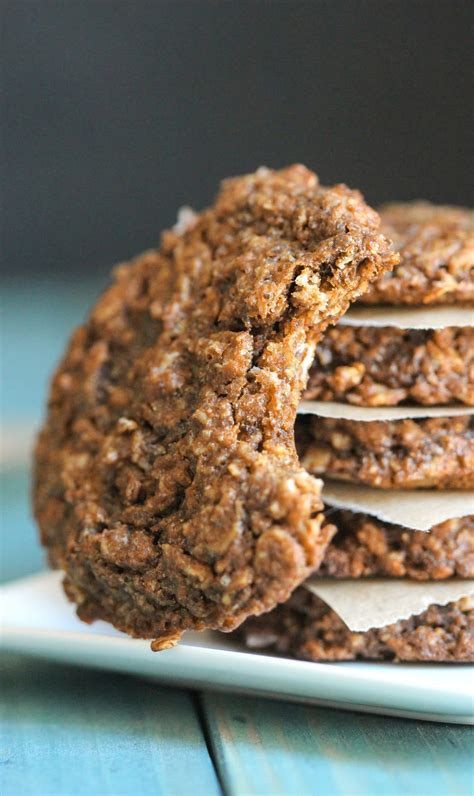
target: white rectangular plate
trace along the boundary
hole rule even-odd
[[[72,605],[68,603],[62,592],[59,573],[44,573],[3,585],[1,591],[2,615],[2,645],[4,649],[58,661],[139,675],[176,685],[212,690],[224,690],[347,709],[419,719],[474,725],[473,706],[474,667],[466,665],[425,665],[350,663],[318,664],[246,652],[224,635],[215,633],[187,633],[184,642],[174,649],[159,653],[151,653],[148,641],[131,639],[102,621],[90,626],[78,621]]]

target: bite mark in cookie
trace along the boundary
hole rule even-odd
[[[379,217],[364,202],[360,194],[341,185],[324,189],[314,174],[300,165],[279,171],[264,170],[225,182],[214,206],[191,220],[181,233],[165,232],[160,247],[115,270],[115,281],[98,302],[86,323],[76,331],[52,384],[47,421],[37,442],[35,468],[35,511],[52,563],[65,571],[65,588],[84,620],[104,619],[132,635],[157,639],[155,649],[173,645],[185,629],[233,629],[249,615],[265,611],[282,600],[319,565],[330,537],[321,526],[321,483],[300,467],[294,445],[295,414],[316,342],[326,326],[337,320],[351,302],[396,261],[386,238],[379,233]]]

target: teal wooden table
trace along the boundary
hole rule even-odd
[[[2,724],[0,746],[1,796],[145,796],[159,794],[166,796],[205,796],[223,793],[238,796],[374,795],[439,796],[473,796],[472,728],[403,720],[214,693],[197,693],[161,687],[136,678],[66,666],[4,653],[1,659]],[[44,563],[28,508],[28,471],[22,449],[21,430],[39,422],[47,375],[61,350],[68,330],[80,319],[94,292],[93,285],[80,290],[34,285],[27,289],[11,288],[3,294],[2,337],[2,413],[10,460],[2,468],[0,577],[5,581],[43,569]],[[18,449],[10,444],[18,433]]]

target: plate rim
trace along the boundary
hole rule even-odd
[[[423,682],[404,680],[403,673],[420,668],[420,664],[391,664],[347,662],[315,663],[271,655],[261,652],[209,646],[186,642],[173,649],[151,654],[148,641],[131,638],[114,630],[114,634],[87,631],[87,624],[82,631],[49,627],[42,628],[2,621],[2,647],[7,650],[61,662],[117,671],[183,685],[191,682],[202,690],[213,688],[285,700],[319,704],[342,709],[453,723],[474,724],[474,716],[469,704],[470,695],[457,677],[447,679],[446,688],[439,690],[439,683],[431,685],[426,678]],[[61,573],[44,571],[1,585],[0,596],[11,596],[26,588],[59,586]],[[463,669],[474,670],[469,664],[445,664],[443,668],[448,672]],[[436,666],[439,670],[440,664],[421,664],[421,666]],[[160,661],[162,665],[153,670],[154,665]],[[251,688],[251,681],[258,686]],[[284,686],[294,684],[288,689]]]

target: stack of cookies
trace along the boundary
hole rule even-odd
[[[448,328],[404,326],[397,314],[400,303],[457,306],[472,301],[472,215],[462,210],[394,206],[384,211],[384,224],[359,193],[342,185],[323,187],[314,173],[298,165],[278,171],[266,169],[224,182],[213,206],[199,214],[186,213],[175,228],[163,234],[160,246],[115,269],[113,282],[74,334],[53,379],[46,420],[35,449],[34,510],[51,564],[64,572],[64,589],[84,621],[105,620],[133,636],[151,639],[155,652],[176,645],[186,630],[241,630],[249,644],[317,661],[359,658],[462,661],[474,658],[472,593],[473,553],[472,503],[467,496],[474,477],[471,420],[473,381],[468,371],[473,332],[454,321]],[[397,308],[392,324],[347,319],[336,327],[352,303],[361,297],[372,307],[391,303]]]
[[[271,649],[311,660],[377,659],[459,661],[473,658],[474,546],[474,214],[470,210],[416,203],[390,205],[380,210],[384,228],[400,254],[400,264],[381,278],[319,343],[300,410],[308,414],[297,421],[297,443],[301,461],[309,472],[323,477],[327,519],[334,527],[334,535],[318,572],[281,607],[244,625],[245,640],[250,647]]]

